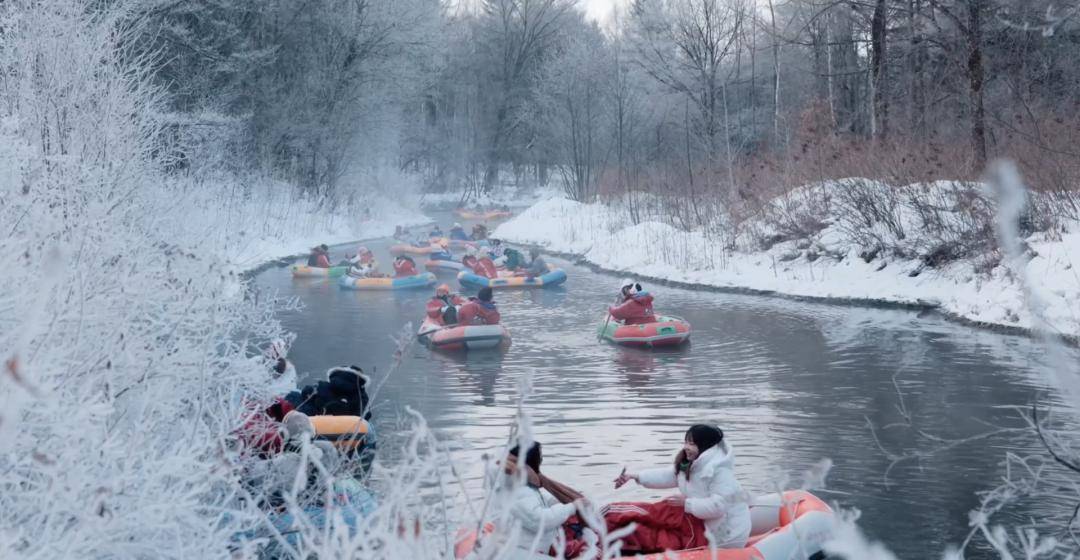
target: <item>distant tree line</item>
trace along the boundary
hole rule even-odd
[[[391,165],[423,176],[430,190],[490,191],[508,182],[545,184],[557,177],[575,200],[632,192],[675,195],[687,202],[685,220],[695,223],[706,199],[729,209],[802,182],[848,175],[911,181],[975,178],[994,155],[1017,157],[1040,189],[1075,189],[1080,172],[1080,12],[1076,0],[634,0],[604,28],[586,20],[571,0],[487,0],[449,5],[433,0],[141,0],[138,12],[144,32],[137,48],[158,54],[157,80],[169,94],[176,125],[178,141],[182,165],[195,165],[194,153],[212,146],[227,165],[267,166],[315,193],[330,193],[353,165]]]

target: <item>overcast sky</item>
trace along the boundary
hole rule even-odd
[[[604,25],[608,23],[613,9],[616,5],[624,7],[629,3],[629,0],[580,0],[580,5],[584,10],[588,17],[597,21]]]

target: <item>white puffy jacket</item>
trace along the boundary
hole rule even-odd
[[[517,541],[519,550],[546,556],[551,546],[555,544],[558,532],[563,524],[576,512],[575,504],[560,504],[552,497],[548,496],[539,488],[524,484],[514,488],[510,497],[512,501],[510,513],[515,523],[520,523],[521,531]]]
[[[734,474],[732,448],[723,440],[717,445],[705,451],[691,464],[689,481],[684,473],[675,474],[674,466],[646,470],[638,473],[638,481],[644,487],[657,489],[678,487],[686,498],[684,508],[686,512],[702,520],[711,535],[713,544],[720,548],[743,548],[751,532],[751,521],[748,500]]]

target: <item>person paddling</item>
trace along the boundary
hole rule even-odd
[[[642,289],[641,284],[631,279],[623,280],[620,290],[619,301],[616,305],[608,307],[610,318],[628,325],[643,324],[657,322],[653,310],[653,296]]]
[[[580,493],[541,474],[542,450],[540,442],[534,442],[523,456],[520,446],[514,446],[509,452],[503,467],[507,475],[499,488],[499,492],[508,492],[512,506],[509,511],[512,522],[520,527],[516,546],[518,554],[511,557],[539,558],[551,554],[557,541],[559,532],[564,524],[577,512],[583,512],[589,506]],[[524,477],[518,479],[520,470],[524,470]]]

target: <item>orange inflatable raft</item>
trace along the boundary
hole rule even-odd
[[[400,256],[405,254],[418,255],[428,255],[437,251],[433,246],[440,246],[444,249],[448,246],[449,242],[444,238],[432,238],[432,245],[423,246],[419,246],[408,244],[396,244],[389,247],[390,254],[394,256]]]
[[[752,525],[751,535],[746,547],[739,549],[714,549],[702,548],[623,557],[619,560],[816,560],[824,557],[823,545],[832,535],[834,512],[821,499],[806,491],[797,490],[763,496],[753,501],[750,506]],[[455,546],[455,558],[461,559],[472,553],[477,546],[477,533],[473,532],[461,532]],[[495,530],[489,523],[484,528],[485,536]]]
[[[500,210],[482,211],[472,211],[458,208],[454,212],[455,214],[464,219],[469,220],[493,220],[510,217],[514,214],[509,211]]]
[[[689,339],[691,332],[691,325],[683,319],[671,316],[658,316],[656,322],[641,324],[627,325],[611,320],[607,321],[600,327],[599,334],[600,338],[620,345],[642,347],[664,347],[677,346],[684,343]]]

